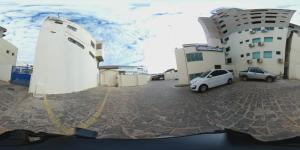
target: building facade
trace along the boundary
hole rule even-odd
[[[169,69],[165,71],[164,74],[164,79],[167,80],[173,80],[178,79],[178,71],[174,69]]]
[[[176,59],[178,74],[178,80],[179,78],[178,84],[185,85],[185,84],[189,84],[189,81],[198,76],[203,72],[212,69],[226,68],[223,50],[219,48],[209,46],[205,44],[184,44],[183,47],[175,50]]]
[[[238,76],[240,70],[245,70],[249,67],[260,67],[267,71],[288,79],[300,79],[300,70],[299,72],[300,62],[296,59],[300,57],[300,48],[298,43],[300,43],[299,34],[300,30],[299,26],[289,23],[295,11],[294,10],[278,9],[247,9],[247,10],[235,8],[223,8],[212,11],[212,16],[208,17],[199,17],[197,21],[201,24],[206,36],[208,46],[223,49],[224,58],[218,57],[225,61],[224,68],[221,69],[228,69],[232,70],[235,76]],[[198,72],[200,68],[205,68],[204,66],[200,66],[201,60],[197,63],[198,71],[195,69],[187,71],[178,69],[181,74],[188,74],[185,72]],[[212,62],[207,68],[212,68],[211,66],[220,63],[215,61],[215,58],[212,58]],[[177,65],[181,62],[177,60]]]
[[[18,50],[17,47],[12,44],[3,38],[6,35],[4,34],[7,30],[6,29],[0,26],[0,80],[2,81],[9,82],[11,77],[11,74],[12,66],[14,66],[16,65],[17,55]]]
[[[58,94],[76,92],[95,87],[98,85],[99,75],[98,65],[100,61],[103,61],[102,54],[102,46],[101,42],[97,42],[85,29],[74,23],[62,18],[52,17],[48,17],[42,25],[37,43],[33,71],[30,83],[29,92],[36,94]]]
[[[287,68],[289,63],[286,54],[286,49],[290,32],[290,21],[292,16],[295,12],[294,10],[276,9],[250,9],[246,10],[234,8],[228,9],[220,9],[213,11],[211,17],[199,17],[198,20],[202,26],[205,32],[208,44],[208,45],[223,48],[225,55],[225,63],[233,69],[237,76],[239,71],[247,69],[247,67],[253,66],[260,67],[272,73],[284,76],[288,78],[288,73]]]

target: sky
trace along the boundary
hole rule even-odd
[[[33,64],[36,44],[40,27],[46,17],[59,15],[80,25],[90,32],[96,39],[102,41],[104,46],[104,61],[99,65],[142,65],[147,67],[149,73],[159,73],[171,68],[176,68],[175,52],[175,48],[181,48],[182,44],[193,43],[206,43],[205,35],[200,24],[198,23],[197,18],[201,16],[211,16],[210,12],[216,8],[225,7],[233,7],[245,9],[262,8],[271,8],[290,9],[297,10],[291,22],[296,24],[300,24],[300,1],[294,0],[212,0],[145,0],[39,0],[38,2],[35,0],[0,0],[0,26],[7,28],[6,39],[18,47],[18,53],[17,64],[21,65],[26,64]]]

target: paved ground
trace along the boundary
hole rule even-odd
[[[11,85],[0,82],[0,133],[8,130],[21,128],[37,131],[45,131],[55,133],[72,134],[72,127],[80,127],[98,131],[100,138],[148,138],[163,137],[187,135],[229,128],[248,133],[261,140],[276,140],[300,135],[300,81],[294,80],[280,80],[273,83],[269,83],[253,81],[249,82],[236,82],[232,85],[215,88],[205,93],[196,93],[192,92],[186,87],[174,87],[177,81],[159,81],[151,82],[146,86],[122,88],[108,87],[100,87],[77,93],[58,95],[49,95],[44,98],[35,98],[28,94],[26,88],[19,86]]]

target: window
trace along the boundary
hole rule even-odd
[[[266,20],[265,23],[275,23],[275,20]]]
[[[283,27],[279,27],[279,29],[283,29]]]
[[[246,53],[246,56],[250,56],[250,53]]]
[[[282,40],[282,37],[277,37],[278,40]]]
[[[59,20],[57,20],[53,23],[59,24],[63,24],[63,21]]]
[[[68,40],[72,43],[78,46],[83,49],[84,49],[84,45],[83,45],[77,41],[70,37],[68,37]]]
[[[263,55],[265,59],[266,58],[272,58],[272,51],[264,51]]]
[[[276,18],[276,16],[265,16],[265,18]]]
[[[250,18],[252,19],[261,18],[261,16],[254,16],[252,17]]]
[[[220,19],[219,24],[224,22],[225,21],[221,20]]]
[[[226,48],[225,49],[226,52],[230,51],[230,47],[228,47]]]
[[[260,24],[262,22],[260,21],[253,21],[252,24]]]
[[[285,16],[280,16],[283,18],[288,18]]]
[[[240,26],[242,24],[237,24],[237,26]]]
[[[227,30],[225,30],[224,32],[223,30],[223,34],[227,33]]]
[[[229,63],[227,64],[232,63],[232,59],[231,58],[227,58],[226,61],[226,63]]]
[[[14,53],[12,53],[12,56],[14,56]]]
[[[238,33],[242,33],[242,31],[238,31]]]
[[[281,21],[279,22],[284,23],[286,21]]]
[[[261,38],[253,38],[252,41],[252,43],[256,43],[261,42]]]
[[[229,37],[227,37],[223,40],[226,41],[230,40],[229,39]]]
[[[244,56],[244,54],[241,54],[240,57],[243,58]]]
[[[9,54],[9,50],[6,50],[6,53]]]
[[[257,73],[264,73],[261,69],[257,68],[252,68],[248,71],[252,72]]]
[[[248,24],[248,22],[243,23],[246,24]]]
[[[265,27],[265,29],[269,31],[274,30],[274,27]]]
[[[251,13],[251,15],[257,15],[262,13]]]
[[[266,14],[277,14],[279,13],[270,12],[266,12]]]
[[[252,59],[259,59],[260,57],[260,52],[252,52]]]
[[[93,58],[95,58],[95,57],[93,53],[89,51],[90,56]]]
[[[264,42],[272,42],[273,41],[273,37],[264,37]]]
[[[215,70],[217,71],[213,71],[210,75],[214,76],[212,77],[222,75],[227,73],[227,71],[223,70]]]
[[[187,61],[187,62],[198,61],[202,61],[203,59],[202,53],[188,53],[187,55],[186,53]]]
[[[245,32],[249,31],[249,29],[246,29]]]
[[[217,69],[221,69],[221,65],[214,65],[214,68]]]
[[[262,29],[260,28],[254,28],[251,30],[256,31],[260,31]]]
[[[67,25],[67,29],[68,28],[74,31],[78,31],[76,30],[78,29],[70,25]]]
[[[91,45],[94,49],[95,47],[95,45],[93,41],[91,41]]]
[[[197,77],[200,77],[202,73],[196,73],[194,74],[189,74],[189,79],[191,80]]]
[[[280,51],[276,51],[276,55],[280,55],[282,53]]]
[[[248,43],[249,41],[249,39],[245,41]]]
[[[243,41],[240,41],[240,44],[243,44]]]

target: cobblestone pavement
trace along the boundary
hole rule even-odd
[[[98,132],[100,138],[149,138],[178,136],[194,134],[229,128],[243,132],[249,133],[258,139],[267,141],[283,139],[300,135],[300,81],[296,80],[279,80],[273,83],[260,82],[256,81],[243,82],[237,81],[232,85],[223,86],[212,89],[205,93],[198,93],[192,92],[186,87],[174,87],[177,81],[154,81],[145,86],[115,88],[117,87],[98,87],[81,92],[61,95],[48,95],[46,99],[42,98],[35,98],[28,94],[26,88],[19,86],[11,85],[0,82],[0,132],[19,128],[56,133],[70,134],[73,127],[81,127],[90,129]]]

